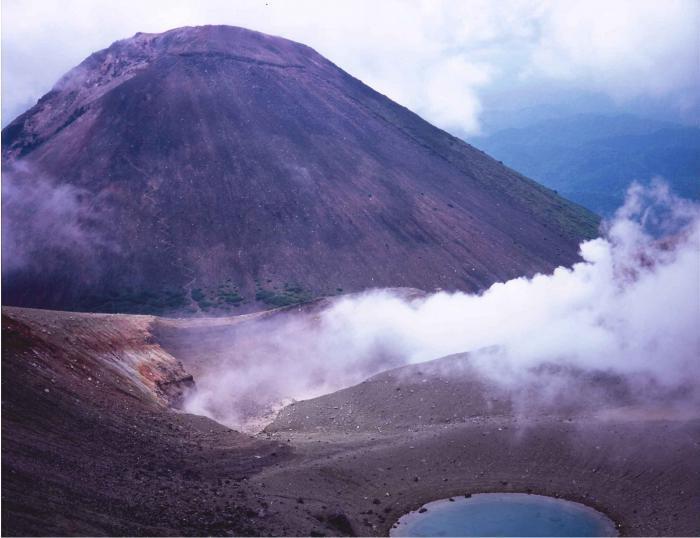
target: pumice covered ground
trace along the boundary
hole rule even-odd
[[[197,389],[197,364],[188,365],[188,353],[178,357],[177,330],[192,330],[192,324],[229,331],[241,318],[202,319],[186,323],[147,316],[87,314],[3,308],[2,533],[10,535],[386,535],[398,517],[435,499],[481,492],[529,492],[580,501],[609,515],[619,526],[621,535],[698,535],[700,521],[700,414],[672,400],[652,405],[638,398],[622,378],[565,371],[557,374],[575,381],[577,398],[526,398],[496,385],[470,366],[469,356],[459,355],[385,371],[351,387],[287,406],[257,435],[242,434],[210,419],[178,410],[188,392]]]

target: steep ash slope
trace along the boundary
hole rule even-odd
[[[264,533],[266,526],[257,515],[264,506],[243,480],[263,467],[284,461],[289,450],[277,443],[252,439],[203,417],[178,413],[169,408],[179,391],[193,383],[179,362],[152,341],[149,330],[152,317],[63,313],[9,308],[2,311],[2,534],[24,536],[219,535],[230,533],[241,535]]]
[[[239,305],[282,304],[316,296],[380,286],[477,290],[495,281],[575,262],[579,241],[596,233],[596,217],[509,169],[364,85],[306,46],[240,28],[209,26],[177,29],[161,34],[139,34],[94,54],[69,73],[31,109],[3,129],[4,191],[23,201],[19,209],[5,208],[5,259],[12,261],[4,275],[5,302],[17,305],[96,310],[158,312],[183,309],[216,311]],[[59,197],[50,194],[57,185],[69,186]],[[62,217],[45,220],[46,213]]]

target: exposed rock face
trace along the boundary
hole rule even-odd
[[[70,374],[67,378],[90,387],[107,399],[125,395],[149,405],[160,407],[177,407],[184,392],[194,387],[194,379],[181,362],[161,347],[151,334],[151,326],[156,318],[152,316],[129,316],[67,313],[63,315],[48,311],[28,309],[9,309],[2,314],[6,318],[4,328],[21,343],[32,342],[32,354],[26,354],[34,363],[37,384],[42,376],[51,377],[43,371],[59,369]],[[14,340],[7,339],[11,350]]]
[[[16,189],[28,206],[22,211],[5,211],[7,230],[32,230],[21,242],[22,257],[4,276],[6,304],[88,310],[160,312],[188,308],[214,311],[237,305],[283,304],[311,297],[378,286],[478,290],[496,281],[574,263],[580,239],[594,235],[598,220],[591,214],[511,170],[364,85],[304,45],[239,28],[212,26],[176,29],[162,34],[139,34],[94,54],[66,75],[34,107],[3,129],[4,190]],[[58,201],[44,189],[21,190],[38,183],[63,189]],[[53,211],[61,217],[42,226],[44,213]],[[66,221],[71,224],[71,235],[60,231]],[[17,258],[16,253],[5,251],[5,258]]]
[[[180,362],[157,345],[149,332],[153,317],[85,314],[9,308],[2,312],[2,387],[3,391],[2,456],[2,535],[33,536],[43,535],[66,536],[166,536],[275,534],[264,530],[257,513],[261,506],[246,480],[264,465],[276,464],[288,457],[289,449],[277,443],[258,441],[204,418],[170,410],[172,388],[191,380]],[[268,514],[265,521],[279,518]]]

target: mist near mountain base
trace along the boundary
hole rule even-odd
[[[60,263],[59,258],[67,256],[78,257],[93,270],[99,269],[100,264],[94,255],[94,249],[101,247],[113,250],[117,247],[110,241],[105,230],[108,218],[99,211],[99,205],[87,191],[68,183],[58,181],[44,175],[25,163],[16,163],[2,174],[2,248],[3,276],[24,269],[46,271],[48,260],[52,266]]]
[[[576,397],[576,387],[542,376],[543,365],[589,372],[605,372],[633,380],[640,398],[653,398],[672,393],[682,395],[682,400],[697,402],[700,391],[700,206],[674,196],[663,182],[656,180],[647,186],[632,184],[625,203],[611,221],[604,223],[602,237],[581,243],[582,261],[571,268],[559,267],[554,272],[495,284],[481,294],[440,292],[411,298],[394,290],[374,290],[337,299],[321,311],[291,313],[268,317],[247,327],[230,342],[231,354],[220,362],[209,364],[196,380],[197,388],[185,402],[186,411],[211,417],[230,426],[255,430],[247,421],[291,399],[306,399],[349,386],[388,368],[461,353],[487,377],[517,392],[533,382]]]

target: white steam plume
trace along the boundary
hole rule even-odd
[[[646,376],[664,388],[686,387],[697,398],[700,383],[700,207],[672,195],[663,183],[656,181],[648,188],[632,185],[625,204],[606,227],[605,236],[581,244],[582,261],[571,268],[560,267],[551,274],[500,282],[478,295],[442,292],[409,300],[390,290],[378,290],[340,299],[320,313],[273,318],[259,322],[231,344],[231,356],[221,363],[213,364],[197,379],[198,389],[186,403],[186,409],[240,427],[247,415],[269,404],[287,398],[308,398],[353,384],[377,372],[400,364],[421,362],[456,353],[475,352],[494,345],[500,349],[497,365],[492,354],[474,354],[475,363],[496,379],[509,384],[542,365],[552,364],[589,371],[605,371],[624,376]]]

